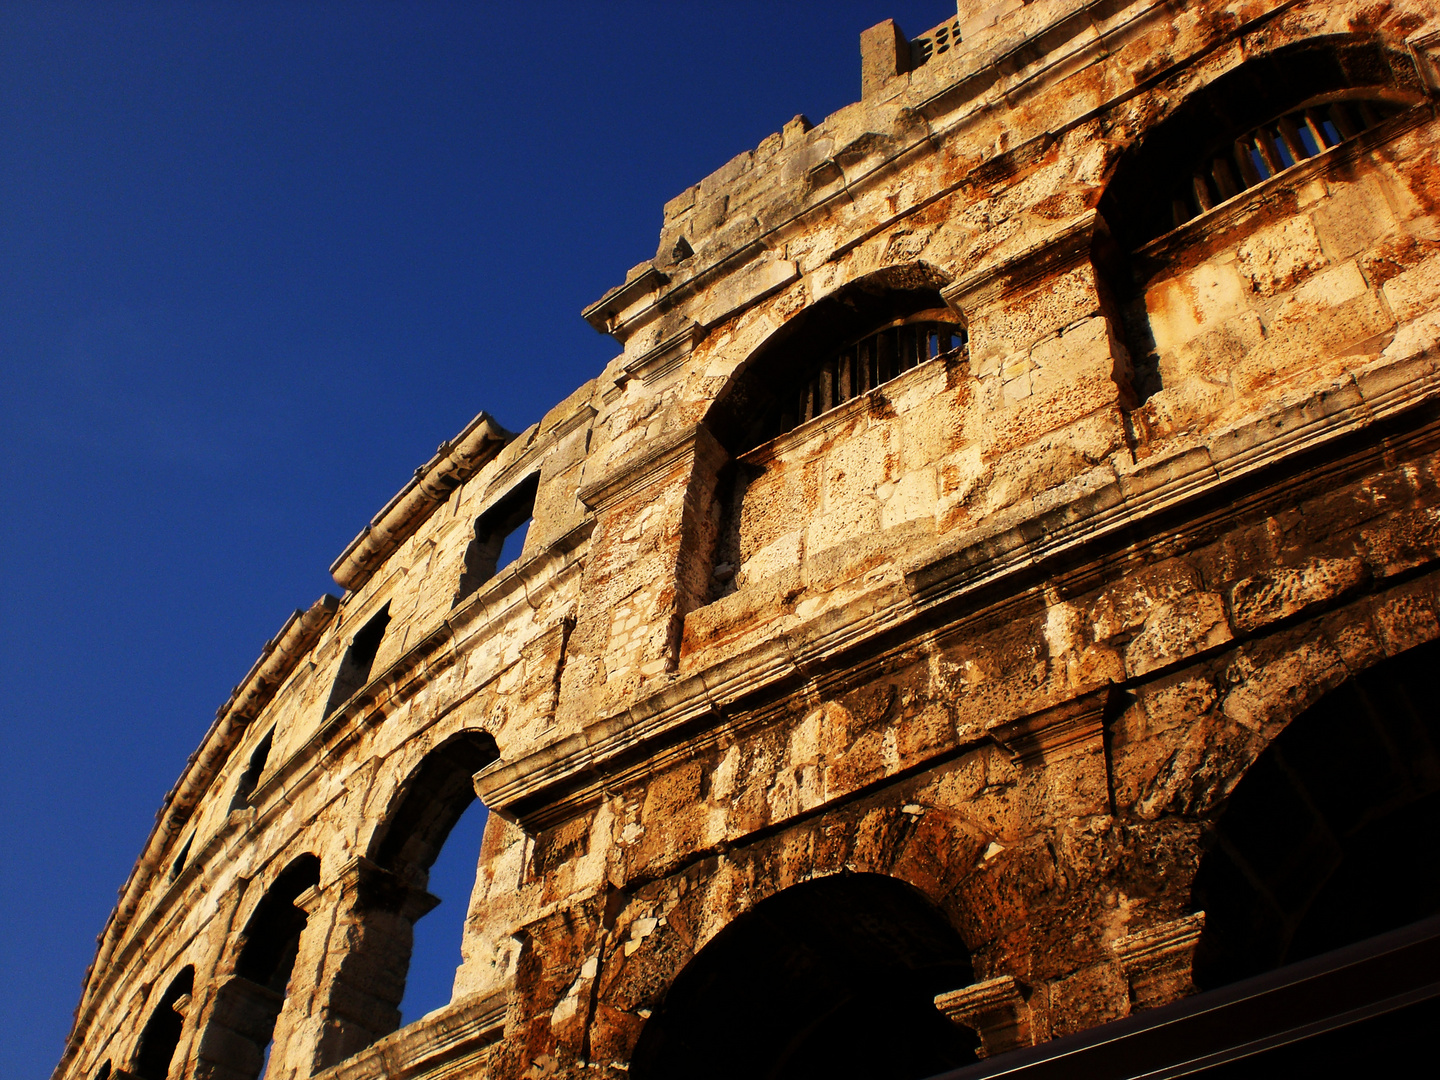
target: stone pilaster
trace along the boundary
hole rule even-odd
[[[413,923],[439,902],[437,898],[366,858],[356,858],[346,865],[327,887],[302,896],[297,902],[314,916],[323,907],[334,911],[312,1012],[318,1027],[314,1063],[317,1071],[339,1062],[397,1028],[413,940]]]

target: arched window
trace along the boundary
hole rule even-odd
[[[712,432],[732,456],[740,456],[753,448],[886,383],[930,359],[960,356],[967,340],[963,324],[938,293],[939,282],[919,271],[878,275],[824,299],[790,321],[748,360],[743,371],[706,418]]]
[[[1307,277],[1364,257],[1347,222],[1362,221],[1376,232],[1369,245],[1379,250],[1392,223],[1374,204],[1386,201],[1365,191],[1394,182],[1390,175],[1366,167],[1366,155],[1418,115],[1408,109],[1426,97],[1414,60],[1373,40],[1330,36],[1303,42],[1251,60],[1191,94],[1122,156],[1098,206],[1108,228],[1096,250],[1097,266],[1121,316],[1130,359],[1134,404],[1142,404],[1163,389],[1191,383],[1187,402],[1238,392],[1285,377],[1303,360],[1292,357],[1246,372],[1245,362],[1281,319],[1300,319],[1307,331],[1309,369],[1381,330],[1378,325],[1328,316],[1329,301],[1305,299],[1307,314],[1281,313],[1277,299],[1292,294]],[[1295,192],[1320,175],[1334,181],[1301,202]],[[1173,422],[1185,426],[1188,402]]]
[[[955,372],[966,360],[966,333],[960,318],[940,296],[941,276],[922,266],[888,270],[848,286],[794,317],[756,350],[710,409],[705,424],[731,458],[715,477],[713,521],[714,551],[701,602],[714,601],[749,583],[792,570],[807,557],[885,528],[882,503],[895,482],[900,454],[876,449],[882,441],[895,450],[911,429],[896,419],[894,400],[939,396],[956,388]],[[830,513],[843,505],[854,511]]]
[[[486,732],[470,731],[455,735],[431,751],[403,784],[382,826],[371,842],[368,867],[361,882],[351,947],[336,973],[317,1057],[321,1069],[337,1063],[399,1027],[414,938],[414,923],[438,902],[426,891],[430,870],[456,823],[476,800],[472,776],[498,757],[495,741]],[[464,909],[469,894],[444,898]],[[473,883],[478,850],[471,853],[469,881]],[[458,962],[458,946],[444,950]]]
[[[260,1075],[285,997],[308,916],[295,900],[319,883],[319,858],[306,854],[292,861],[280,874],[253,911],[241,936],[233,975],[221,986],[197,1053],[208,1074],[228,1080],[253,1080]]]
[[[105,1060],[95,1074],[94,1080],[109,1080],[111,1073],[111,1061]]]
[[[796,885],[764,900],[717,935],[683,969],[643,1028],[631,1062],[630,1075],[640,1080],[754,1077],[881,1076],[900,1080],[930,1076],[976,1060],[974,1035],[945,1018],[933,1003],[936,995],[971,983],[971,965],[964,943],[947,919],[912,886],[879,874],[849,874]]]
[[[1101,203],[1102,214],[1124,247],[1129,251],[1350,140],[1423,98],[1423,86],[1411,60],[1371,41],[1322,39],[1287,48],[1249,62],[1193,94],[1123,157]]]
[[[166,1080],[181,1036],[187,1008],[193,991],[194,969],[188,965],[173,979],[153,1011],[140,1038],[134,1069],[135,1075],[142,1080]],[[108,1076],[110,1067],[108,1061],[101,1071]]]
[[[1434,705],[1434,672],[1440,663],[1440,643],[1430,643],[1401,654],[1344,683],[1291,722],[1247,771],[1213,826],[1210,848],[1195,879],[1193,905],[1207,915],[1195,960],[1195,983],[1207,989],[1326,952],[1440,912],[1440,717]]]

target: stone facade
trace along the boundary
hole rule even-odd
[[[233,695],[170,795],[99,944],[57,1078],[256,1078],[295,1078],[805,1075],[807,1066],[921,1074],[1086,1029],[1392,923],[1318,925],[1379,820],[1418,820],[1440,783],[1433,718],[1415,702],[1440,632],[1440,130],[1434,112],[1440,12],[1427,2],[1006,0],[909,40],[888,22],[862,35],[862,100],[813,126],[802,116],[666,204],[658,252],[583,314],[623,352],[536,425],[512,435],[484,414],[439,451],[331,568],[344,591],[292,616]],[[426,874],[457,815],[476,794],[490,810],[450,1006],[396,1031],[413,924],[432,906]],[[530,515],[521,555],[497,569],[502,537]]]

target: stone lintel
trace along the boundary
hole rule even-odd
[[[936,1007],[951,1021],[971,1029],[979,1035],[982,1044],[976,1054],[981,1057],[988,1057],[1031,1044],[1030,1011],[1024,987],[1012,976],[1005,975],[985,980],[960,989],[937,995],[934,999]]]
[[[648,386],[668,375],[687,359],[694,347],[705,336],[704,328],[692,319],[687,318],[682,328],[623,365],[622,371],[626,379],[639,378]]]
[[[582,502],[597,514],[603,514],[621,502],[639,494],[662,480],[679,465],[692,463],[699,458],[712,458],[717,466],[724,461],[727,454],[703,424],[695,424],[669,436],[660,438],[614,468],[596,482],[584,486],[577,492]]]
[[[1194,953],[1206,921],[1203,911],[1136,931],[1112,942],[1110,946],[1129,985],[1131,1001],[1138,1009],[1164,1004],[1194,992],[1192,977]]]
[[[621,285],[609,290],[601,299],[582,309],[582,318],[600,333],[613,335],[622,312],[644,297],[659,290],[670,278],[651,264],[642,264],[640,271]]]
[[[1067,269],[1088,258],[1097,227],[1103,228],[1103,218],[1093,209],[1082,214],[1052,234],[1013,253],[988,262],[979,269],[941,289],[942,296],[955,311],[968,320],[990,307],[1029,289],[1051,274]]]

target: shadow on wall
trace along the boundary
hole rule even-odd
[[[970,958],[958,934],[940,911],[909,884],[879,874],[846,874],[795,885],[759,903],[719,933],[679,974],[661,1006],[645,1024],[631,1061],[630,1075],[637,1080],[832,1077],[921,1078],[976,1061],[974,1036],[947,1019],[934,1005],[934,995],[972,982]]]
[[[1206,925],[1196,953],[1195,982],[1208,989],[1350,944],[1440,912],[1440,710],[1435,705],[1434,672],[1440,669],[1440,642],[1432,642],[1388,659],[1329,693],[1290,723],[1248,770],[1217,819],[1194,885],[1193,908],[1206,911]]]

